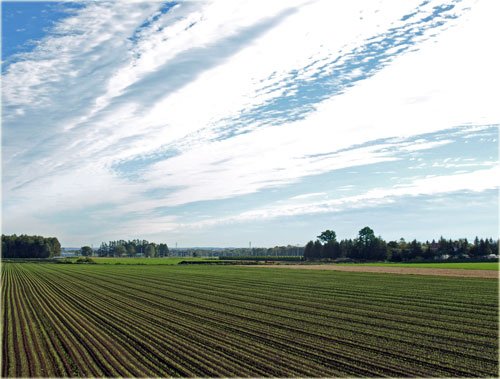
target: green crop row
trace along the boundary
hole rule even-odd
[[[102,377],[329,377],[334,376],[451,377],[490,377],[498,374],[498,284],[497,280],[401,276],[353,273],[203,266],[199,267],[102,265],[86,266],[21,264],[9,263],[2,266],[3,377]]]

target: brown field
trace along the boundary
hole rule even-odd
[[[352,272],[384,273],[413,275],[431,275],[444,276],[467,277],[498,279],[498,271],[488,270],[474,270],[452,269],[417,268],[397,267],[356,266],[330,265],[325,264],[321,265],[310,265],[289,264],[285,265],[259,265],[245,266],[248,267],[257,267],[299,269],[312,270],[330,270]]]

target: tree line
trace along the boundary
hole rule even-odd
[[[385,260],[395,262],[404,262],[443,259],[470,259],[486,257],[492,254],[498,255],[498,240],[488,239],[479,239],[477,236],[471,244],[466,238],[456,240],[441,238],[437,241],[420,242],[416,240],[408,242],[403,239],[387,242],[380,237],[375,235],[374,231],[369,227],[365,227],[359,231],[357,238],[337,241],[336,234],[333,230],[327,230],[318,235],[316,241],[309,241],[306,245],[304,251],[304,260],[311,260],[348,258],[356,260],[369,260],[376,261]]]
[[[49,258],[61,255],[61,246],[57,238],[51,237],[46,238],[41,236],[17,235],[2,235],[2,258]]]
[[[124,240],[109,241],[108,243],[103,242],[97,250],[97,255],[101,257],[135,257],[139,256],[152,257],[166,257],[171,255],[167,243],[161,243],[158,244],[144,240],[135,239],[126,241]],[[93,255],[93,250],[87,246],[81,248],[81,254],[87,256]]]
[[[304,254],[304,246],[296,246],[288,245],[286,246],[277,246],[269,248],[260,247],[248,248],[229,248],[221,249],[213,254],[220,257],[238,257],[242,256],[251,257],[290,257],[288,256],[302,257]]]

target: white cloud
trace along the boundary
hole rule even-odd
[[[321,197],[327,194],[326,192],[317,192],[313,193],[309,193],[295,196],[290,199],[297,200],[308,199],[317,197]]]
[[[342,197],[334,199],[304,202],[297,201],[297,197],[291,198],[288,203],[252,210],[230,217],[199,222],[194,225],[213,225],[221,223],[242,222],[254,220],[270,219],[280,217],[298,216],[308,214],[339,212],[354,208],[360,208],[372,207],[394,202],[403,197],[410,196],[432,196],[466,191],[479,192],[492,189],[498,189],[500,185],[497,178],[500,177],[500,165],[493,168],[452,175],[430,177],[417,179],[408,184],[385,188],[376,188],[359,195]]]
[[[174,228],[177,218],[153,215],[153,209],[201,201],[228,198],[306,180],[309,176],[349,167],[397,160],[397,152],[415,152],[444,146],[449,140],[398,143],[393,137],[409,137],[464,125],[500,123],[495,94],[499,84],[496,72],[500,62],[490,42],[498,27],[493,14],[498,5],[493,0],[476,3],[467,0],[455,7],[458,18],[422,34],[412,51],[392,57],[383,56],[387,64],[369,78],[353,82],[366,74],[370,67],[345,69],[332,79],[328,75],[348,61],[350,52],[364,48],[373,36],[382,45],[384,33],[422,18],[441,2],[435,1],[423,7],[419,15],[402,22],[401,17],[412,12],[420,2],[355,2],[341,5],[330,1],[296,2],[239,2],[185,2],[164,14],[158,14],[159,2],[93,2],[59,24],[37,48],[10,65],[3,76],[4,138],[4,166],[3,181],[5,218],[15,230],[34,212],[41,216],[105,203],[117,206],[113,212],[124,215],[139,210],[144,213],[134,227]],[[300,120],[291,120],[292,113],[301,111],[300,105],[283,107],[291,121],[274,124],[268,113],[279,110],[279,101],[267,113],[254,110],[279,99],[293,99],[307,83],[315,84],[318,91],[342,79],[352,85],[316,98]],[[248,133],[223,139],[223,133],[249,117],[244,127]],[[170,187],[173,191],[159,199],[150,199],[144,192]],[[156,157],[155,163],[138,170],[130,159]],[[180,155],[161,160],[162,149],[175,149]],[[296,196],[303,202],[323,193],[320,187],[317,193]],[[117,173],[116,165],[122,163],[126,173]],[[136,29],[149,17],[149,25]],[[368,53],[363,63],[371,61]],[[117,225],[124,232],[131,229]]]
[[[401,146],[401,150],[411,152],[415,152],[415,151],[431,149],[452,143],[452,141],[450,140],[442,140],[440,141],[434,141],[430,142],[424,141],[415,141],[414,143],[410,143],[405,146]]]

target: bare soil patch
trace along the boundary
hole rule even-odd
[[[326,264],[322,265],[311,265],[287,264],[285,265],[252,265],[249,267],[274,268],[303,269],[306,270],[328,270],[354,272],[383,273],[414,275],[431,275],[444,276],[467,277],[471,277],[495,279],[499,278],[497,271],[487,270],[448,269],[426,268],[389,267],[382,266],[378,267],[374,266],[356,266],[330,265]]]

